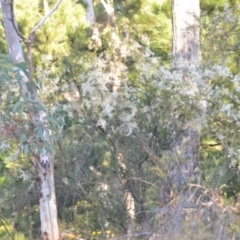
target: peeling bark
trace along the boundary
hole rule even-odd
[[[54,180],[54,157],[52,153],[47,152],[47,150],[42,147],[41,151],[37,151],[34,154],[33,162],[36,172],[36,179],[38,184],[39,194],[40,219],[41,221],[41,240],[59,240],[60,238],[57,217],[57,211]],[[43,129],[43,140],[53,145],[50,128],[48,128],[49,124],[44,117],[47,115],[45,111],[38,109],[44,109],[41,101],[38,97],[32,81],[29,77],[19,69],[22,79],[19,87],[22,96],[25,101],[32,122],[35,127],[41,125]],[[6,0],[1,0],[1,6],[3,18],[3,21],[6,39],[8,44],[9,52],[15,64],[20,63],[25,61],[19,35],[16,31],[17,25],[13,26],[14,21],[12,1]],[[24,39],[27,45],[27,49],[31,47],[32,35],[30,35],[28,39]]]
[[[34,163],[35,169],[37,173],[37,180],[39,199],[40,212],[41,230],[41,240],[56,240],[60,239],[59,236],[59,232],[57,218],[56,198],[55,194],[54,177],[53,169],[54,169],[52,156],[50,153],[48,156],[48,160],[45,165],[41,164],[41,160],[37,157],[34,158]]]
[[[200,5],[199,0],[192,0],[190,4],[188,0],[173,0],[172,3],[173,29],[173,42],[172,46],[173,50],[173,64],[174,69],[178,69],[182,67],[192,67],[193,69],[199,65],[200,61],[200,27],[199,23],[200,11]],[[188,179],[194,177],[196,167],[199,167],[199,159],[198,159],[200,143],[200,136],[197,129],[195,129],[187,124],[183,125],[182,133],[175,141],[172,145],[172,149],[171,154],[174,159],[177,159],[176,167],[172,170],[170,178],[177,184],[180,185],[186,184]]]
[[[186,187],[189,182],[195,181],[198,179],[199,171],[199,158],[200,136],[198,129],[192,126],[197,126],[197,123],[191,125],[188,123],[183,122],[180,129],[176,122],[179,120],[174,116],[169,120],[168,137],[168,141],[170,144],[170,149],[167,154],[168,158],[175,164],[168,177],[173,185],[175,186],[176,194],[178,198],[176,206],[174,206],[174,214],[171,214],[167,209],[170,199],[165,197],[169,195],[164,188],[166,186],[162,186],[162,189],[160,198],[168,200],[165,206],[162,210],[166,210],[167,213],[172,216],[173,221],[172,222],[170,231],[172,235],[181,231],[184,217],[183,214],[185,204],[190,198],[191,192],[186,191]],[[200,7],[199,0],[194,0],[190,1],[186,0],[172,0],[172,13],[173,35],[172,51],[173,55],[173,60],[172,64],[173,70],[177,72],[183,68],[184,69],[189,67],[194,70],[194,68],[198,67],[200,62],[200,26],[199,22],[200,12]],[[177,130],[179,133],[175,134]],[[186,79],[187,82],[190,79]]]

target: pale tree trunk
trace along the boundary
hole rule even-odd
[[[173,69],[177,71],[182,68],[189,68],[193,69],[199,66],[200,60],[200,27],[199,23],[200,11],[200,7],[199,0],[193,0],[189,2],[188,0],[173,0],[172,3],[173,29],[173,42],[172,46],[173,50]],[[174,144],[174,153],[179,152],[178,157],[185,160],[184,164],[185,164],[184,168],[188,171],[188,166],[192,172],[188,175],[194,174],[194,168],[198,166],[198,152],[200,143],[200,139],[198,131],[191,126],[189,127],[187,123],[184,127],[184,132],[182,137],[178,138]],[[183,176],[178,178],[178,184],[182,182],[185,183],[188,179],[182,179]],[[176,168],[174,171],[177,173]],[[184,79],[187,81],[190,79]],[[197,125],[196,123],[191,125]],[[179,179],[181,180],[179,183]]]
[[[127,214],[127,235],[126,240],[132,240],[133,238],[132,234],[133,228],[135,221],[135,201],[133,195],[130,190],[126,188],[124,191],[124,203]],[[119,179],[123,187],[126,186],[127,186],[127,181],[124,176],[127,170],[127,168],[124,162],[123,161],[123,155],[121,152],[119,142],[118,140],[119,139],[115,140],[114,148],[116,153],[116,155],[118,162],[118,166],[120,174]]]
[[[129,240],[133,239],[132,234],[133,236],[132,232],[135,219],[135,202],[133,197],[130,191],[126,190],[124,194],[125,203],[126,211],[127,209],[128,219],[128,225],[127,236],[127,240]]]
[[[192,71],[199,66],[200,60],[200,26],[199,22],[200,12],[200,7],[199,0],[172,0],[172,13],[173,35],[172,54],[173,52],[173,71],[177,72],[184,68],[191,68]],[[168,152],[168,156],[176,163],[170,174],[170,178],[172,182],[177,188],[180,194],[186,184],[198,178],[199,164],[199,158],[200,136],[198,129],[200,129],[197,123],[185,123],[181,130],[182,132],[172,143],[171,150]],[[178,204],[175,207],[175,212],[171,229],[172,232],[180,231],[182,224],[184,206],[190,197],[189,192],[183,191],[180,196]],[[174,124],[175,118],[173,118],[169,126],[170,134],[174,132],[171,128],[173,129],[178,127]],[[193,81],[189,79],[184,79],[187,81]]]
[[[112,90],[116,95],[116,101],[117,99],[117,92],[118,94],[121,84],[121,67],[122,63],[121,50],[121,42],[120,38],[118,34],[118,30],[115,25],[115,13],[114,9],[113,0],[100,0],[105,9],[106,12],[108,16],[108,20],[109,26],[111,29],[111,41],[113,52],[114,52],[113,59],[110,63],[112,82]],[[135,202],[133,197],[130,191],[126,190],[124,192],[125,207],[127,211],[128,219],[128,221],[127,240],[131,240],[132,238],[132,230],[135,218]],[[126,170],[126,166],[123,162],[122,156],[123,156],[120,151],[120,149],[118,139],[115,141],[115,145],[116,155],[119,162],[119,170],[120,168],[122,172]],[[125,180],[122,179],[120,180],[123,186],[125,185]]]
[[[86,13],[86,19],[90,26],[93,26],[95,22],[95,17],[93,4],[93,0],[84,0],[84,2],[87,6]]]
[[[121,42],[120,38],[118,34],[118,31],[115,25],[115,13],[114,9],[113,0],[100,0],[104,7],[108,15],[108,19],[109,25],[111,29],[111,42],[113,47],[114,55],[113,60],[110,64],[112,76],[113,84],[112,90],[114,93],[118,93],[121,85],[121,66],[122,62],[121,51]],[[135,202],[131,192],[127,189],[124,192],[124,201],[128,219],[127,220],[128,227],[127,232],[127,240],[129,240],[133,239],[132,234],[133,227],[135,220]],[[115,146],[117,158],[119,162],[119,168],[122,172],[126,170],[126,166],[122,161],[122,155],[119,151],[119,143],[117,139],[115,142]],[[125,185],[125,180],[121,180],[122,185]]]
[[[187,64],[198,66],[200,59],[200,27],[199,23],[200,11],[200,7],[199,0],[172,0],[172,13],[173,35],[173,39],[172,50],[174,58],[179,58],[184,59]]]
[[[49,12],[49,7],[48,0],[43,0],[43,7],[45,15]]]
[[[132,193],[127,189],[125,189],[124,192],[124,204],[126,209],[127,215],[127,236],[126,240],[130,240],[133,239],[132,233],[135,220],[135,202]],[[118,155],[119,167],[121,173],[122,171],[122,174],[126,171],[126,166],[122,161],[122,155],[120,152]],[[126,179],[125,181],[124,176],[122,176],[123,178],[124,179],[120,179],[121,184],[124,186],[126,185]]]
[[[57,210],[54,180],[54,158],[53,153],[49,153],[44,146],[39,150],[34,153],[33,162],[36,172],[36,180],[38,185],[41,228],[41,240],[59,240],[60,238],[57,217]],[[29,69],[29,76],[27,76],[19,69],[22,79],[19,87],[22,96],[26,103],[27,109],[33,124],[35,127],[41,125],[43,129],[43,142],[47,142],[49,144],[53,145],[51,132],[48,128],[49,124],[45,118],[46,116],[46,112],[39,109],[43,109],[42,101],[38,98],[37,93],[32,83],[31,76],[32,69]],[[16,31],[18,26],[14,27],[13,23],[14,19],[12,1],[6,0],[1,0],[1,5],[5,34],[10,54],[15,64],[20,63],[25,61],[19,35]],[[38,29],[36,28],[29,37],[30,38],[24,40],[28,50],[30,50],[31,44],[33,40],[35,32]],[[28,55],[32,52],[28,51],[27,58],[28,66],[31,66],[31,56]]]
[[[121,52],[120,47],[121,41],[119,36],[117,32],[117,28],[115,26],[115,15],[113,3],[113,0],[100,0],[103,5],[108,16],[108,19],[109,25],[111,29],[111,42],[114,53],[113,60],[110,64],[113,82],[113,92],[117,93],[119,90],[121,83],[121,68],[120,68],[122,61],[120,54]]]
[[[113,60],[110,64],[111,71],[113,84],[112,91],[115,93],[117,98],[117,93],[119,92],[121,84],[121,67],[122,63],[121,50],[121,41],[118,32],[118,30],[115,25],[115,13],[114,9],[113,0],[100,0],[103,5],[108,16],[109,27],[111,28],[111,38],[112,48],[114,52]],[[135,202],[131,192],[127,189],[124,192],[125,207],[127,212],[128,222],[127,236],[127,240],[129,240],[133,239],[132,234],[133,227],[135,219]],[[119,162],[119,168],[123,170],[122,171],[126,170],[126,166],[122,161],[122,155],[120,151],[119,150],[119,143],[116,139],[115,146],[117,158]],[[125,180],[121,180],[123,186],[124,184],[125,186]]]

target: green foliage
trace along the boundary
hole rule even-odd
[[[238,7],[234,10],[225,7],[222,12],[216,11],[210,16],[204,14],[202,18],[202,55],[204,63],[207,65],[214,63],[224,65],[230,67],[234,74],[238,73],[239,57],[239,44],[238,40],[240,31],[239,30],[239,22],[238,15],[236,14]],[[226,46],[226,42],[228,43]]]
[[[173,160],[168,158],[166,152],[183,131],[183,123],[197,119],[202,126],[202,133],[205,138],[213,138],[219,140],[222,146],[226,146],[224,139],[229,141],[230,137],[233,143],[238,141],[236,125],[239,120],[233,104],[227,107],[232,101],[236,101],[238,93],[232,90],[239,87],[239,78],[231,74],[226,68],[218,66],[207,67],[203,66],[197,70],[184,66],[178,70],[173,72],[166,68],[158,68],[159,63],[157,58],[146,57],[141,46],[138,50],[128,44],[129,56],[137,55],[134,65],[138,72],[134,80],[129,82],[127,68],[121,78],[122,84],[118,94],[112,92],[107,68],[108,64],[105,59],[100,59],[88,71],[86,76],[81,75],[81,101],[76,100],[72,105],[74,111],[78,112],[79,120],[77,130],[71,127],[70,131],[78,135],[80,140],[74,141],[81,157],[72,166],[76,169],[76,163],[85,165],[84,171],[88,178],[90,183],[107,183],[108,189],[114,188],[114,193],[119,197],[123,195],[125,190],[130,190],[135,195],[137,218],[136,223],[141,225],[149,217],[147,213],[151,211],[160,204],[158,197],[158,186],[163,184],[162,179],[166,178],[173,165]],[[225,151],[213,151],[203,152],[205,165],[203,169],[208,177],[205,181],[218,188],[224,179],[211,169],[223,169],[223,175],[232,159],[226,158],[226,152]],[[114,206],[115,198],[110,194],[111,190],[106,193],[103,189],[99,190],[90,184],[90,189],[98,194],[97,198],[100,202],[109,201],[112,205],[108,205],[104,217],[116,228],[114,217],[117,213],[118,223],[126,231],[127,212],[124,213],[124,204],[121,211],[124,215],[119,215],[119,206]],[[94,193],[88,192],[88,187],[79,190],[92,200]],[[218,84],[226,84],[230,86],[229,90],[218,88]],[[216,125],[217,119],[222,119],[224,123],[224,127]],[[105,205],[96,205],[96,216],[100,208],[105,210]],[[171,124],[175,125],[174,131],[169,136]],[[80,178],[80,182],[84,185],[87,179]],[[119,179],[116,185],[111,179]],[[86,139],[91,139],[86,148]],[[219,182],[213,182],[217,175]],[[113,205],[118,211],[111,211]],[[192,79],[186,84],[185,78]],[[216,157],[220,160],[213,164]],[[228,129],[234,129],[235,135]],[[74,153],[71,147],[69,151],[69,153]],[[121,232],[119,227],[114,231]],[[74,159],[70,155],[66,158]],[[212,172],[209,176],[208,169]],[[71,134],[67,133],[67,139]]]
[[[84,9],[82,5],[78,4],[71,0],[66,0],[60,5],[58,9],[38,31],[34,43],[34,64],[40,67],[41,66],[47,68],[51,65],[51,68],[58,67],[58,62],[60,58],[68,53],[67,32],[69,27],[74,28],[78,27],[80,22],[84,24],[86,21],[84,15]],[[45,14],[41,1],[35,1],[33,2],[28,0],[23,3],[20,1],[15,1],[15,9],[16,17],[20,31],[23,35],[27,37],[35,25],[43,18]],[[50,8],[55,4],[52,0],[48,2]]]
[[[65,2],[50,20],[38,33],[34,47],[36,62],[35,82],[39,94],[46,108],[35,106],[41,110],[49,112],[45,118],[51,125],[46,129],[42,126],[33,127],[28,116],[25,103],[19,93],[19,72],[13,70],[13,66],[9,56],[0,55],[0,80],[2,102],[0,112],[1,126],[18,128],[17,138],[1,136],[0,155],[0,189],[2,210],[1,214],[12,234],[24,239],[36,239],[38,235],[38,197],[34,179],[34,171],[28,159],[32,150],[43,146],[43,130],[52,130],[55,134],[55,177],[59,215],[61,229],[68,230],[89,239],[95,231],[102,231],[101,239],[106,239],[109,229],[116,237],[126,235],[131,222],[126,204],[126,193],[131,193],[135,206],[135,217],[132,232],[143,239],[153,233],[171,232],[175,217],[160,215],[166,200],[159,197],[163,187],[168,194],[169,208],[173,209],[179,198],[179,192],[169,179],[169,175],[175,163],[175,159],[169,157],[168,152],[185,132],[185,123],[189,124],[201,131],[201,186],[196,183],[195,178],[189,185],[197,194],[201,206],[191,210],[183,208],[186,215],[183,232],[186,239],[199,235],[209,239],[220,235],[228,239],[234,235],[239,238],[238,219],[230,210],[227,203],[234,204],[239,194],[239,101],[238,50],[239,28],[237,8],[232,10],[223,6],[223,1],[201,1],[202,8],[208,12],[202,15],[202,65],[196,68],[182,65],[176,71],[162,65],[169,65],[171,33],[170,1],[161,5],[156,1],[114,1],[116,17],[115,28],[121,43],[117,52],[112,37],[112,29],[108,26],[106,12],[99,1],[95,1],[96,29],[91,29],[86,25],[83,6],[70,0]],[[22,33],[27,34],[43,14],[42,6],[37,2],[30,6],[27,0],[23,4],[17,1],[17,17]],[[121,85],[118,92],[113,92],[113,79],[118,69]],[[0,234],[8,236],[4,224],[0,222]],[[26,73],[26,66],[19,64],[18,68]],[[97,42],[93,37],[94,30],[98,30]],[[226,228],[227,236],[219,230]],[[192,229],[190,222],[196,224]],[[52,150],[53,145],[46,147]],[[183,159],[178,159],[180,164]]]

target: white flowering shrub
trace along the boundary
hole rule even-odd
[[[239,9],[239,5],[237,5],[233,8],[231,8],[226,4],[223,9],[217,9],[210,15],[206,12],[202,12],[201,21],[201,45],[202,59],[204,60],[204,64],[208,65],[208,66],[214,63],[220,65],[229,67],[235,74],[238,73],[239,56],[240,46],[238,40],[240,36],[239,19],[239,14],[238,16]]]
[[[192,229],[205,229],[204,233],[212,229],[211,237],[221,235],[223,239],[228,239],[231,234],[239,234],[228,207],[224,208],[222,197],[238,197],[240,183],[229,185],[233,178],[237,179],[239,168],[239,101],[240,80],[236,66],[238,62],[238,20],[233,12],[226,8],[212,17],[202,16],[202,64],[198,66],[190,66],[182,60],[175,70],[163,65],[161,59],[155,56],[149,47],[145,47],[132,40],[121,40],[120,48],[111,45],[115,42],[106,38],[110,36],[110,29],[98,36],[99,42],[106,48],[96,47],[94,41],[88,39],[79,44],[86,35],[81,29],[76,32],[78,38],[76,42],[72,41],[75,49],[68,57],[63,58],[62,73],[57,77],[51,72],[40,69],[36,71],[38,91],[49,113],[48,119],[52,124],[51,131],[57,134],[56,151],[56,182],[59,217],[63,227],[79,229],[83,235],[89,236],[92,229],[112,230],[117,236],[127,232],[133,217],[132,231],[136,237],[146,238],[154,232],[158,234],[171,233],[177,220],[173,210],[178,201],[179,193],[170,178],[174,173],[177,162],[183,169],[186,165],[184,159],[169,157],[167,153],[187,134],[188,126],[197,131],[201,136],[200,157],[200,181],[191,180],[186,191],[189,195],[189,206],[180,206],[181,210],[190,220],[186,221],[187,226],[191,219]],[[35,204],[37,197],[31,182],[33,176],[31,167],[23,159],[36,147],[35,142],[41,142],[41,128],[35,130],[36,137],[29,138],[32,129],[24,104],[19,95],[17,82],[12,71],[6,73],[5,68],[0,74],[2,100],[1,111],[1,126],[11,121],[19,134],[20,149],[16,142],[3,138],[0,145],[1,152],[8,152],[1,155],[8,163],[15,164],[20,162],[21,166],[18,170],[18,180],[25,184],[22,191],[28,191],[32,195],[29,199]],[[135,216],[129,215],[126,195],[133,197],[134,202]],[[197,194],[199,204],[192,205],[191,190]],[[149,46],[147,36],[140,36],[144,45]],[[186,231],[186,236],[191,238],[191,231]],[[6,201],[12,197],[8,191]],[[233,26],[234,31],[230,31],[228,26]],[[162,235],[156,235],[156,239],[160,239]],[[92,48],[86,50],[88,43]],[[222,184],[226,184],[226,188],[221,188]],[[228,231],[224,232],[225,226]]]
[[[167,158],[166,153],[185,133],[187,125],[197,130],[200,134],[203,143],[211,140],[215,144],[220,146],[220,150],[211,150],[201,147],[201,173],[208,184],[214,187],[220,187],[222,183],[227,183],[226,176],[230,166],[238,166],[239,136],[238,138],[239,124],[238,93],[240,81],[239,77],[226,67],[214,63],[210,65],[203,64],[197,67],[189,66],[183,63],[175,70],[160,65],[160,59],[149,53],[149,48],[146,56],[144,48],[130,41],[124,49],[129,49],[117,66],[121,71],[121,75],[117,76],[121,83],[118,91],[113,91],[114,68],[111,68],[111,55],[106,55],[98,58],[84,74],[80,73],[72,77],[76,81],[70,81],[70,87],[65,91],[79,91],[79,99],[70,102],[69,115],[77,119],[78,123],[67,130],[63,142],[69,145],[64,146],[70,159],[76,159],[71,161],[72,169],[69,173],[74,172],[75,176],[73,181],[79,181],[83,184],[79,187],[80,194],[98,197],[98,209],[105,209],[101,217],[108,220],[112,228],[116,228],[115,221],[120,222],[127,228],[127,214],[123,199],[124,191],[129,191],[133,194],[136,205],[136,223],[138,223],[138,231],[144,231],[143,223],[149,216],[148,212],[156,211],[157,206],[149,203],[156,202],[162,204],[166,200],[158,198],[162,185],[168,187],[169,194],[168,198],[172,199],[171,192],[172,186],[166,184],[166,180],[177,160]],[[101,195],[100,184],[109,184],[108,190]],[[117,204],[112,192],[121,200],[121,205]],[[74,144],[71,144],[70,133],[75,135]],[[218,162],[214,165],[214,154],[218,158]],[[92,188],[87,183],[94,183]],[[200,184],[204,184],[203,179]]]

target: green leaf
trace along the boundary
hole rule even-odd
[[[41,80],[39,78],[37,82],[38,89],[42,90],[43,89],[43,85]]]
[[[43,126],[39,125],[34,128],[34,132],[37,134],[42,127]]]
[[[43,135],[43,129],[41,128],[39,128],[37,132],[38,136],[40,139],[40,140],[44,141],[45,139]]]
[[[23,117],[24,107],[22,104],[19,109],[18,113],[21,119]]]
[[[20,85],[21,79],[22,81],[22,76],[20,74],[18,70],[15,75],[18,82]]]
[[[57,122],[55,118],[49,116],[45,116],[45,118],[44,119],[51,123],[55,125],[57,125]]]
[[[13,108],[13,112],[15,113],[17,109],[18,109],[21,104],[21,102],[19,101],[17,102],[16,102]]]
[[[25,144],[23,150],[23,154],[25,155],[29,154],[29,149],[30,151],[29,146],[28,144]]]
[[[46,112],[46,110],[42,104],[38,104],[37,106],[37,110],[40,111]]]
[[[47,151],[47,152],[51,153],[54,149],[54,145],[46,141],[44,143],[45,148]]]
[[[22,63],[17,63],[16,66],[17,68],[23,71],[25,75],[29,78],[28,70],[27,65],[25,62],[20,62]]]
[[[28,141],[27,140],[27,138],[25,134],[21,134],[19,140],[20,146],[22,146],[24,142]]]

